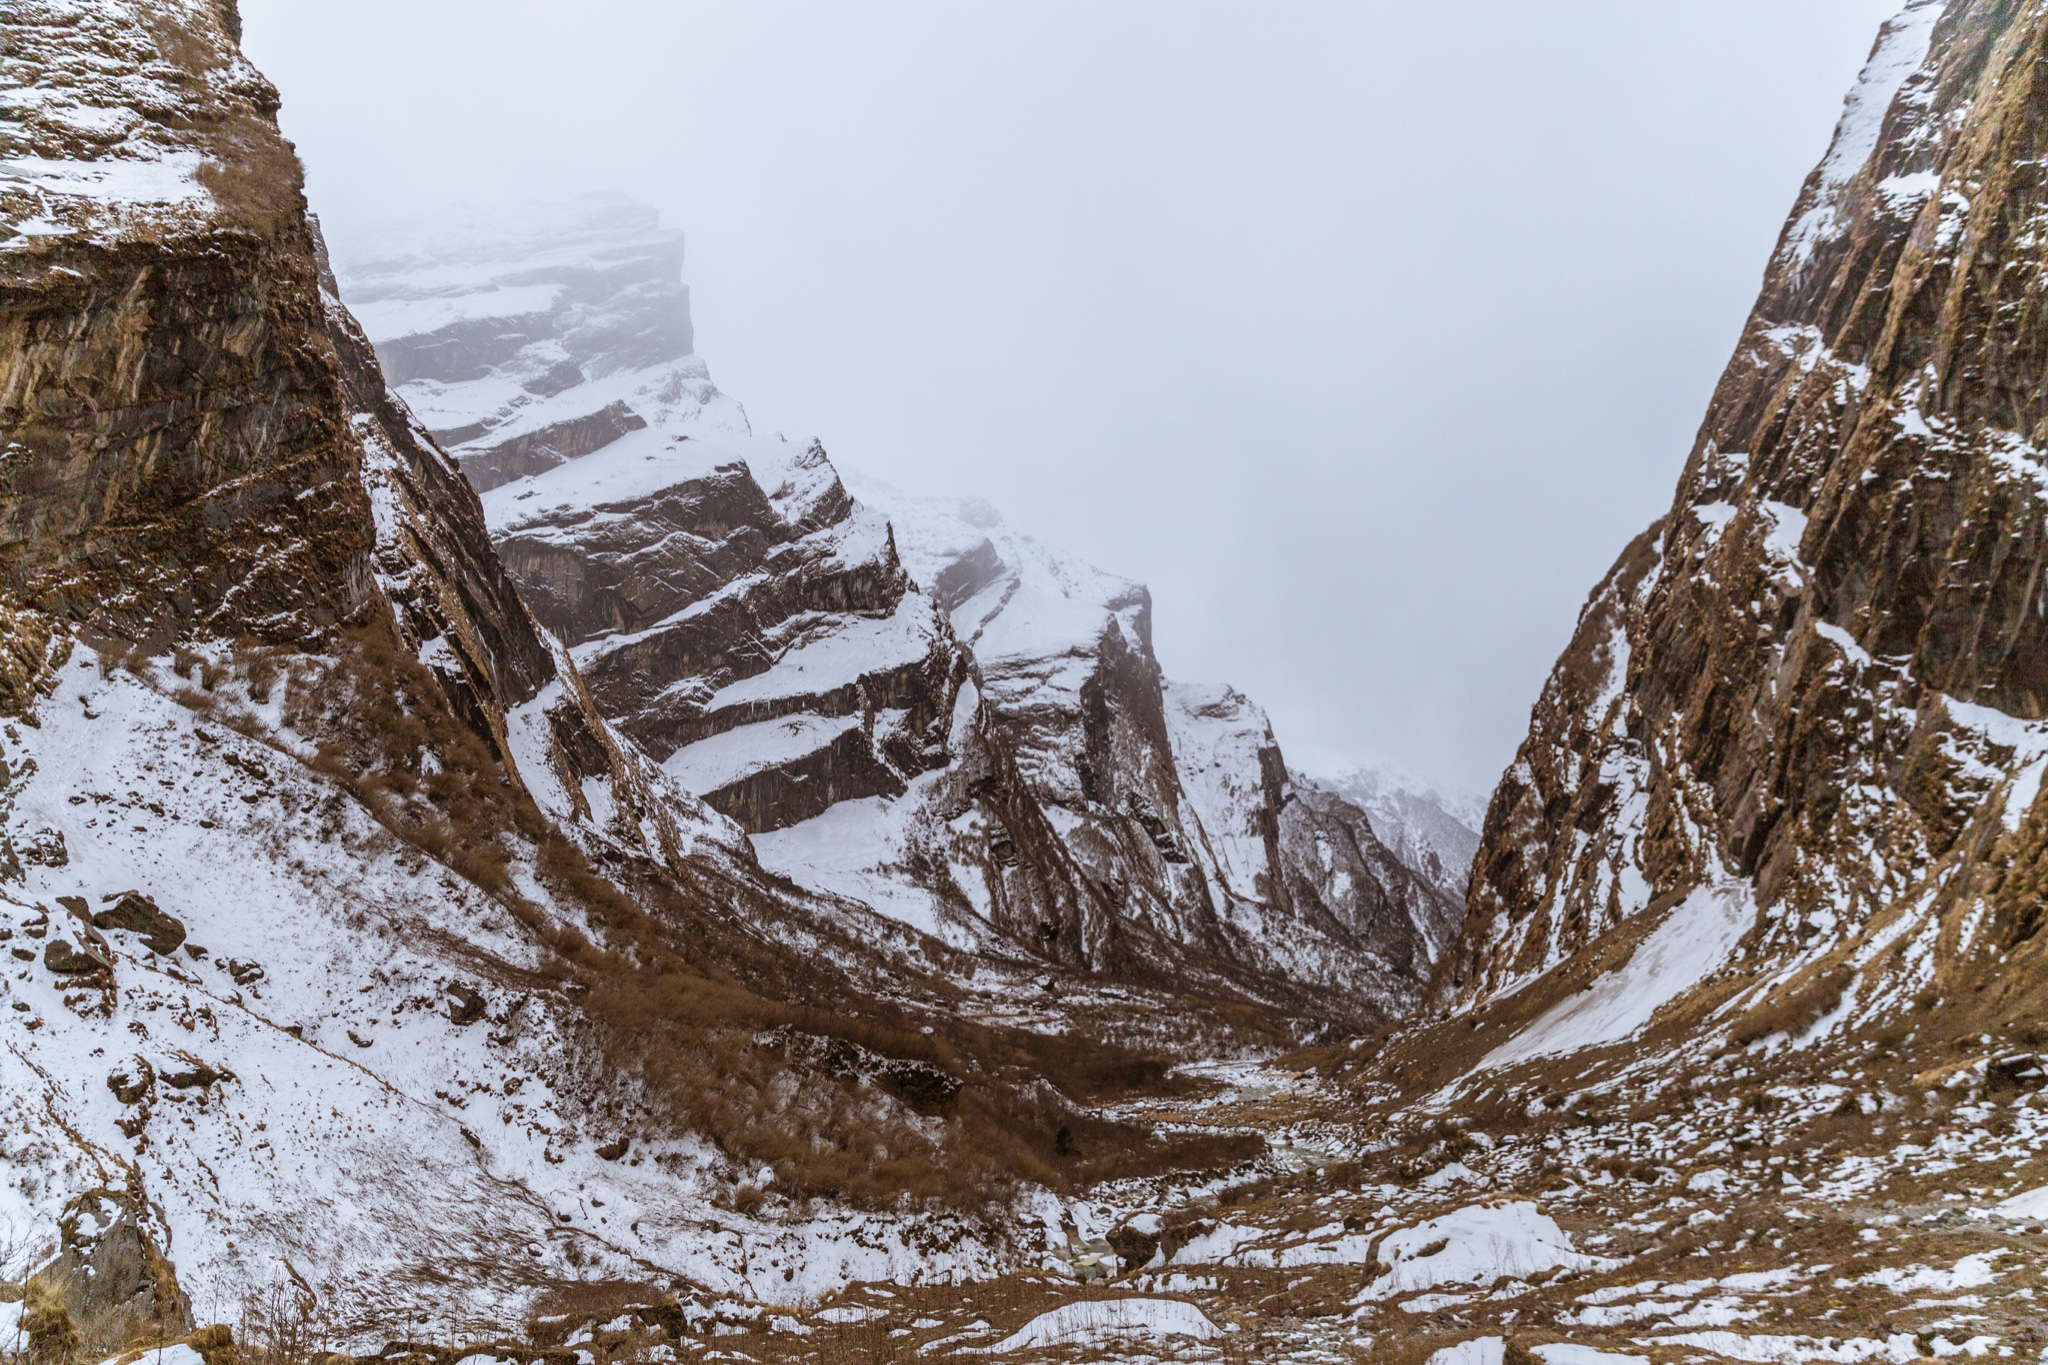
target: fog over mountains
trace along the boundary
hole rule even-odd
[[[1886,22],[1792,211],[1671,498],[1593,584],[1485,809],[1383,771],[1308,774],[1248,690],[1171,677],[1155,650],[1153,593],[1013,524],[993,502],[842,471],[825,439],[761,430],[697,351],[679,233],[621,195],[420,223],[331,256],[232,4],[217,0],[29,0],[0,16],[0,687],[0,1365],[675,1365],[676,1361],[1367,1362],[1450,1365],[2034,1359],[2048,1347],[2048,800],[2048,8],[1989,0],[1911,0]]]
[[[528,0],[361,0],[352,8],[245,0],[248,52],[287,93],[279,118],[307,161],[313,204],[343,255],[360,228],[465,200],[483,205],[624,189],[688,234],[700,351],[763,428],[825,441],[835,461],[920,493],[985,497],[1015,526],[1154,590],[1157,652],[1175,676],[1230,679],[1270,711],[1295,764],[1332,772],[1376,758],[1484,797],[1514,755],[1530,704],[1609,549],[1662,509],[1790,200],[1818,155],[1888,5],[1884,0],[1741,0],[1654,6],[1607,0],[1447,7],[1303,0],[1277,9],[1222,0],[1038,8],[915,0],[850,7],[826,0],[728,6],[611,0],[574,12]],[[363,100],[357,72],[382,72],[378,98]]]
[[[1394,1014],[1413,1007],[1457,917],[1475,833],[1414,843],[1412,866],[1381,843],[1363,812],[1288,771],[1265,715],[1239,693],[1167,683],[1152,652],[1150,593],[1011,530],[986,503],[919,497],[870,480],[852,497],[822,444],[755,432],[742,405],[719,391],[693,350],[679,234],[659,228],[654,211],[615,195],[509,216],[415,224],[337,264],[340,287],[378,348],[387,379],[478,487],[496,548],[538,617],[571,650],[599,705],[676,781],[746,827],[765,866],[817,891],[850,896],[967,949],[1000,942],[1095,967],[1198,951],[1283,981],[1335,985]]]

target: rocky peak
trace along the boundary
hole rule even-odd
[[[987,502],[914,497],[873,479],[855,478],[857,496],[888,512],[910,573],[947,605],[954,632],[973,653],[993,734],[1012,755],[1031,798],[1045,810],[1085,885],[1099,888],[1104,908],[1169,959],[1188,954],[1295,989],[1308,984],[1392,1016],[1412,1008],[1455,916],[1455,901],[1419,879],[1379,843],[1362,812],[1290,780],[1280,746],[1263,711],[1233,688],[1180,686],[1167,680],[1152,647],[1152,598],[1143,585],[1099,570],[1008,527]],[[1308,831],[1318,820],[1332,822],[1336,842]]]

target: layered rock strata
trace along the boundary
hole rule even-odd
[[[482,494],[494,541],[537,617],[571,649],[601,708],[676,780],[746,826],[767,866],[804,885],[866,902],[965,948],[1028,953],[1059,964],[1188,980],[1312,1008],[1385,1014],[1411,1007],[1455,916],[1449,896],[1381,850],[1363,815],[1350,814],[1352,868],[1284,864],[1328,845],[1281,838],[1292,788],[1263,716],[1244,700],[1177,700],[1153,655],[1148,593],[1009,532],[990,508],[915,500],[879,486],[855,500],[820,445],[754,435],[740,407],[712,387],[685,320],[625,326],[626,315],[683,311],[676,242],[630,202],[601,198],[540,210],[516,228],[456,222],[414,227],[366,248],[342,273],[402,395],[452,447]],[[605,289],[612,333],[592,333],[582,321]],[[1295,887],[1320,882],[1315,911],[1297,914]]]

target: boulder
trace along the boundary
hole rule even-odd
[[[88,1191],[71,1200],[59,1221],[60,1253],[31,1282],[49,1285],[72,1319],[105,1323],[119,1316],[128,1319],[127,1339],[178,1337],[193,1331],[190,1303],[180,1286],[175,1269],[160,1249],[161,1232],[157,1215],[138,1194],[102,1188]]]
[[[185,942],[186,930],[183,922],[161,910],[153,899],[135,890],[128,890],[102,899],[110,905],[91,917],[93,927],[103,930],[123,930],[137,934],[155,954],[168,956]]]
[[[44,966],[58,975],[85,975],[106,971],[106,964],[97,957],[75,946],[65,938],[53,938],[46,943],[43,956]]]

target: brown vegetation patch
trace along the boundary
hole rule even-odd
[[[1774,1035],[1800,1036],[1838,1008],[1854,976],[1853,970],[1844,964],[1814,969],[1774,990],[1758,1003],[1744,1011],[1731,1030],[1730,1040],[1740,1048]]]
[[[250,641],[235,649],[230,671],[257,701],[279,700],[287,724],[316,743],[310,766],[342,787],[389,833],[492,897],[547,951],[536,974],[472,960],[479,976],[569,995],[587,1045],[561,1084],[584,1100],[592,1140],[615,1144],[620,1134],[702,1135],[729,1159],[728,1201],[753,1213],[825,1198],[870,1208],[997,1211],[1023,1181],[1068,1191],[1105,1178],[1235,1166],[1264,1150],[1257,1137],[1192,1133],[1159,1138],[1147,1126],[1102,1119],[1080,1106],[1139,1093],[1172,1094],[1191,1085],[1169,1077],[1167,1060],[1097,1040],[994,1028],[872,997],[831,967],[747,930],[749,916],[776,912],[765,891],[703,867],[678,871],[637,858],[601,870],[582,846],[549,823],[379,612],[337,633],[329,652],[314,657]],[[172,659],[201,689],[187,703],[260,739],[260,728],[219,701],[220,674],[190,650]],[[556,902],[553,911],[518,893],[511,867],[524,858]],[[115,650],[113,666],[141,666]]]

